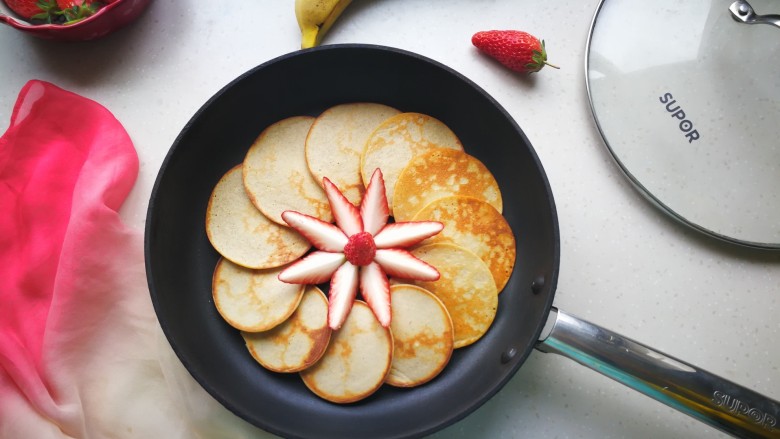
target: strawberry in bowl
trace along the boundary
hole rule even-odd
[[[0,4],[0,21],[23,32],[47,39],[71,41],[88,40],[99,38],[121,28],[135,20],[146,8],[151,0],[4,0]]]

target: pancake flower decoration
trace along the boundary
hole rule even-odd
[[[425,281],[439,280],[440,275],[437,269],[412,255],[406,248],[437,234],[444,228],[442,222],[424,221],[388,223],[389,211],[384,180],[380,170],[376,169],[372,175],[359,208],[353,205],[327,177],[323,178],[323,184],[335,221],[335,225],[305,214],[289,210],[282,213],[283,220],[309,240],[316,250],[289,266],[278,275],[279,281],[296,284],[319,284],[330,280],[328,324],[334,330],[339,329],[347,318],[359,290],[362,296],[382,326],[389,327],[391,320],[390,296],[388,276]]]

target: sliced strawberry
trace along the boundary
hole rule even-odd
[[[330,284],[328,318],[328,324],[331,329],[337,330],[342,326],[348,315],[354,302],[358,286],[358,268],[348,262],[344,262],[334,273]]]
[[[374,262],[360,269],[360,288],[361,294],[364,299],[373,312],[377,319],[383,327],[388,327],[391,322],[391,309],[390,304],[389,281],[384,271],[378,263]]]
[[[336,223],[341,230],[348,236],[358,233],[363,232],[363,222],[359,211],[327,177],[323,177],[323,185]]]
[[[290,265],[278,274],[278,278],[281,282],[296,284],[318,284],[329,280],[334,273],[346,260],[344,254],[321,251],[316,251],[311,253],[307,256]]]
[[[317,249],[329,252],[342,252],[348,241],[347,237],[339,228],[332,224],[323,221],[317,218],[294,211],[287,210],[282,213],[282,218],[288,225],[296,230],[309,240]]]
[[[444,226],[442,223],[433,221],[419,221],[415,222],[404,222],[388,224],[374,237],[374,241],[377,248],[409,247],[437,234],[442,231]]]
[[[389,215],[389,210],[385,186],[383,176],[381,171],[378,167],[373,173],[368,185],[360,207],[360,213],[363,221],[364,231],[375,235],[386,225]]]
[[[425,281],[434,281],[440,279],[440,273],[431,265],[417,258],[407,251],[400,249],[378,249],[376,253],[374,260],[379,263],[386,273],[392,276],[401,278]]]

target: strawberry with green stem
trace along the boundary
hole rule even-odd
[[[55,0],[5,0],[6,5],[15,13],[23,18],[32,20],[33,19],[51,22],[51,18],[55,15],[54,13],[58,10],[58,6]]]
[[[92,15],[98,10],[98,3],[93,0],[56,0],[60,9],[60,13],[65,17],[65,24],[72,24]]]
[[[544,41],[526,32],[514,30],[492,30],[477,32],[472,37],[472,44],[483,52],[492,57],[511,70],[523,73],[531,73],[538,72],[546,65],[557,69],[560,68],[547,62],[547,54]]]

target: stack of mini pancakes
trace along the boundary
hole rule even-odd
[[[453,350],[473,344],[487,332],[497,312],[498,298],[512,272],[516,255],[514,234],[502,215],[502,197],[497,183],[490,171],[478,160],[465,152],[455,133],[442,122],[425,114],[405,112],[377,103],[350,103],[333,106],[316,117],[294,116],[269,125],[250,146],[243,162],[230,170],[216,183],[206,213],[206,235],[221,257],[215,269],[212,288],[215,307],[228,324],[241,331],[250,353],[264,368],[281,373],[299,373],[307,387],[327,401],[346,403],[364,399],[384,384],[401,387],[413,387],[430,381],[446,367]],[[388,202],[395,221],[438,221],[444,224],[444,231],[410,249],[414,255],[437,268],[442,278],[433,282],[410,282],[391,279],[392,322],[389,328],[381,326],[365,303],[357,299],[343,327],[333,332],[327,325],[328,299],[321,286],[286,284],[276,277],[288,265],[303,256],[312,248],[307,240],[285,224],[280,215],[286,210],[293,210],[331,222],[333,218],[321,182],[327,176],[353,204],[358,206],[374,169],[383,170]]]

